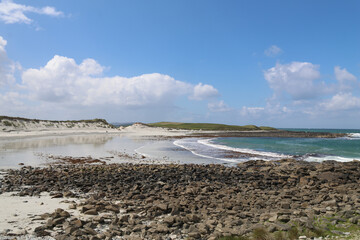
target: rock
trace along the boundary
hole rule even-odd
[[[77,228],[79,228],[83,226],[83,222],[82,221],[78,219],[75,219],[71,221],[71,225]]]
[[[70,192],[72,191],[68,191],[64,193],[63,196],[68,198],[76,196],[73,194],[75,193]]]
[[[189,239],[216,239],[224,235],[242,235],[252,230],[255,225],[266,225],[269,231],[288,231],[293,224],[317,232],[312,219],[331,219],[328,224],[332,222],[342,226],[346,223],[359,224],[360,206],[360,162],[341,163],[328,161],[321,163],[289,160],[273,161],[250,161],[242,163],[237,167],[226,166],[215,164],[204,165],[188,164],[184,165],[119,164],[100,165],[80,164],[83,160],[69,158],[77,164],[55,165],[50,167],[38,168],[25,167],[17,170],[9,170],[1,182],[1,192],[20,191],[19,195],[30,196],[38,195],[42,192],[63,193],[63,196],[71,196],[74,191],[80,194],[75,197],[90,193],[89,198],[78,204],[72,201],[67,200],[70,209],[77,209],[81,211],[85,220],[76,219],[70,212],[59,209],[50,214],[46,214],[33,218],[34,222],[42,219],[46,221],[37,231],[39,232],[51,229],[48,233],[62,235],[66,232],[71,239],[92,238],[109,239],[114,236],[121,236],[126,239],[137,238],[149,239],[174,238],[185,238],[190,232]],[[102,232],[96,234],[88,229]],[[322,229],[328,225],[323,222]]]
[[[78,229],[77,227],[69,226],[64,229],[65,233],[65,234],[70,235],[71,234]]]
[[[164,212],[168,210],[168,205],[163,203],[158,203],[160,204],[155,205],[156,208]]]
[[[173,216],[168,216],[164,218],[163,222],[166,224],[168,225],[166,226],[171,226],[175,223],[175,219],[177,219]]]
[[[199,239],[201,238],[201,234],[198,232],[190,232],[188,235],[190,238]]]
[[[121,215],[118,221],[120,222],[118,223],[127,223],[129,219],[129,215]]]
[[[62,198],[63,196],[63,194],[61,193],[57,193],[51,196],[53,197],[50,198]]]
[[[97,235],[98,233],[96,231],[89,227],[85,227],[84,229],[88,234],[93,235]]]
[[[169,229],[166,225],[160,224],[156,227],[156,232],[159,233],[160,233],[164,234],[169,232]]]
[[[271,214],[268,220],[270,222],[275,222],[276,221],[278,217],[277,213],[272,213],[274,214]]]
[[[281,222],[286,223],[290,221],[290,216],[288,215],[282,215],[278,217],[277,220]]]
[[[118,213],[120,212],[118,207],[113,205],[109,205],[105,206],[105,209],[113,212]]]
[[[93,209],[86,210],[84,213],[84,214],[89,215],[98,215],[98,213],[96,209],[97,208],[93,208]]]
[[[71,209],[76,209],[77,207],[77,205],[75,204],[70,204],[68,208]]]
[[[194,214],[190,214],[186,215],[186,218],[185,218],[187,222],[191,222],[196,223],[200,221],[201,219],[198,215]]]
[[[200,234],[205,235],[209,233],[209,229],[207,225],[204,223],[198,223],[197,225],[196,223],[196,228],[197,228]]]

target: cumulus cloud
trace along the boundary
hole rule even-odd
[[[29,24],[33,22],[33,20],[28,17],[25,13],[35,13],[43,15],[54,16],[62,16],[63,14],[61,11],[57,11],[54,7],[47,6],[42,8],[38,8],[31,6],[20,4],[15,3],[11,0],[2,0],[0,3],[0,20],[6,23],[7,24],[22,23]]]
[[[275,45],[270,46],[268,49],[267,48],[264,52],[264,53],[266,56],[273,57],[278,55],[282,53],[283,52],[282,49]]]
[[[208,103],[208,109],[213,112],[225,112],[233,110],[222,100],[217,102]]]
[[[339,93],[335,95],[329,100],[324,102],[323,101],[320,105],[321,108],[328,111],[340,111],[349,110],[360,109],[360,98],[355,96],[354,97],[352,93]]]
[[[0,87],[2,87],[10,84],[15,82],[15,79],[14,74],[16,70],[20,68],[20,66],[9,59],[6,52],[5,48],[7,44],[7,42],[1,35],[0,37]]]
[[[293,62],[289,64],[281,64],[277,63],[276,66],[269,69],[264,72],[264,76],[267,81],[269,85],[274,91],[276,96],[281,95],[281,93],[286,93],[290,95],[294,100],[308,99],[316,97],[322,93],[327,90],[323,84],[316,83],[315,80],[320,78],[319,66],[308,62]]]
[[[193,89],[193,94],[189,98],[193,100],[202,100],[212,98],[219,96],[219,91],[212,86],[207,84],[198,83]]]
[[[334,68],[334,72],[336,80],[338,81],[340,86],[339,86],[341,91],[348,91],[353,89],[357,84],[357,78],[352,74],[348,72],[346,68],[341,69],[339,66],[335,66]]]
[[[170,105],[176,97],[185,95],[197,100],[204,99],[212,96],[218,92],[213,86],[204,84],[193,85],[185,82],[179,81],[167,75],[156,73],[142,75],[129,78],[119,76],[109,77],[101,77],[104,67],[99,64],[93,59],[85,59],[82,63],[77,64],[74,59],[55,55],[45,66],[38,69],[29,69],[23,72],[22,78],[24,87],[26,88],[33,99],[49,102],[61,102],[87,106],[92,106],[106,104],[111,104],[121,106],[138,106],[161,105]]]

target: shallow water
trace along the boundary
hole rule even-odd
[[[129,138],[121,135],[103,134],[93,134],[89,135],[54,136],[39,137],[35,137],[19,139],[0,139],[0,168],[18,168],[21,162],[25,165],[38,166],[51,162],[46,156],[62,156],[83,157],[102,158],[113,157],[118,153],[122,153],[133,154],[135,149],[143,145],[144,141]],[[117,162],[118,158],[114,158],[111,162]]]
[[[207,164],[216,163],[234,165],[239,162],[258,159],[273,160],[289,157],[310,161],[322,161],[326,160],[349,161],[360,158],[360,132],[351,131],[352,137],[334,139],[294,138],[220,138],[213,139],[195,138],[188,138],[175,140],[155,140],[118,134],[92,134],[57,136],[32,137],[12,139],[0,139],[0,168],[20,168],[21,164],[35,166],[43,166],[48,163],[55,162],[49,156],[91,157],[112,163],[132,162],[155,163],[186,163]],[[123,158],[124,153],[130,156],[136,155],[137,160]],[[140,156],[146,156],[145,160]]]
[[[346,162],[356,160],[360,160],[360,134],[358,130],[347,130],[346,133],[349,133],[348,137],[338,138],[300,138],[258,137],[254,138],[246,137],[215,138],[209,139],[183,139],[175,141],[174,144],[190,151],[195,155],[220,160],[236,163],[237,162],[262,159],[263,160],[278,160],[284,158],[294,158],[300,160],[321,162],[327,160],[333,160],[342,162]],[[339,130],[333,130],[333,132],[342,132]]]
[[[68,156],[75,157],[89,157],[102,160],[108,163],[121,163],[125,162],[142,163],[195,163],[199,164],[220,163],[220,161],[209,158],[204,158],[194,155],[190,152],[180,147],[174,145],[172,140],[154,140],[138,137],[129,137],[128,135],[114,134],[87,134],[83,135],[34,137],[11,139],[0,139],[0,168],[20,168],[22,164],[33,166],[44,166],[49,163],[55,163],[51,156],[57,157],[61,156],[64,157]],[[135,156],[133,160],[123,156],[123,155]],[[143,160],[142,156],[146,156]]]

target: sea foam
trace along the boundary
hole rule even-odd
[[[218,144],[214,144],[212,141],[215,139],[206,139],[204,140],[198,140],[198,144],[199,143],[219,149],[224,150],[232,151],[242,153],[248,154],[255,155],[272,158],[279,158],[277,159],[285,158],[289,158],[293,157],[290,155],[280,154],[271,152],[259,151],[251,149],[243,148],[236,148]]]
[[[350,133],[347,135],[351,138],[360,138],[360,133]]]

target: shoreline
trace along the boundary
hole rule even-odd
[[[265,136],[283,134],[283,131],[227,132],[171,130],[134,125],[121,130],[113,129],[80,130],[38,131],[22,133],[17,137],[0,137],[0,141],[7,140],[23,144],[22,139],[26,141],[39,140],[39,146],[58,146],[58,142],[52,143],[47,139],[71,139],[76,149],[76,143],[87,144],[104,144],[104,138],[119,139],[112,143],[119,150],[109,154],[95,156],[83,149],[90,156],[80,155],[51,155],[50,165],[35,168],[27,164],[16,169],[6,169],[5,180],[0,180],[0,205],[8,206],[11,211],[0,213],[0,225],[15,230],[0,233],[0,239],[6,239],[6,235],[37,237],[45,235],[75,237],[80,234],[101,239],[106,237],[120,235],[127,239],[163,239],[165,236],[172,239],[217,239],[221,236],[238,235],[251,235],[254,229],[261,228],[272,234],[281,231],[287,234],[295,222],[302,225],[299,231],[314,231],[304,226],[304,222],[318,226],[320,223],[313,221],[314,216],[334,218],[336,214],[343,214],[348,211],[349,200],[356,208],[352,217],[342,217],[347,221],[338,223],[343,224],[353,221],[359,215],[360,199],[355,197],[345,198],[341,188],[350,189],[353,197],[359,192],[360,166],[359,162],[339,163],[333,162],[315,163],[287,160],[270,162],[258,161],[251,161],[235,165],[214,160],[194,163],[190,157],[191,153],[177,146],[173,145],[173,141],[184,138],[203,138],[241,136]],[[161,157],[165,152],[158,152],[162,148],[174,153],[180,161],[175,161],[172,155]],[[302,194],[300,199],[291,197],[288,203],[290,195],[282,194],[291,191]],[[319,195],[324,197],[319,203],[304,206]],[[264,199],[274,204],[260,211]],[[157,157],[148,156],[142,153],[157,151]],[[294,132],[291,136],[316,136]],[[95,135],[99,135],[99,140],[87,140]],[[17,196],[9,196],[8,191],[17,192]],[[95,215],[84,213],[89,210],[96,211]],[[36,216],[29,210],[34,210],[41,211]],[[180,206],[180,209],[170,207],[170,204]],[[320,208],[316,213],[308,208]],[[110,185],[121,186],[118,191]],[[135,142],[123,146],[130,139]],[[35,197],[40,193],[46,194],[39,198]],[[233,206],[224,206],[226,202],[230,202]],[[49,208],[42,210],[41,203]],[[31,227],[24,227],[31,220]],[[323,188],[329,192],[326,197]],[[125,147],[128,151],[123,151],[120,147]],[[316,133],[318,137],[326,135]],[[12,201],[18,205],[9,205]],[[152,188],[155,192],[147,192]],[[335,199],[335,203],[327,203]]]

